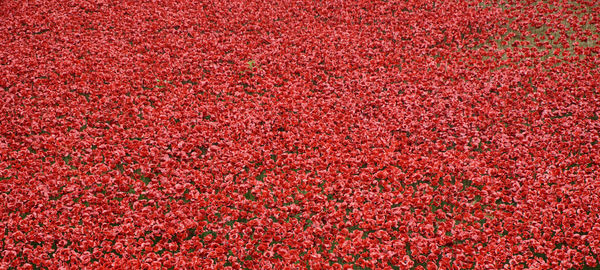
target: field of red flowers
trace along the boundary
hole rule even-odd
[[[463,0],[427,1],[233,1],[111,1],[27,1],[1,0],[0,4],[0,269],[326,269],[590,269],[600,264],[600,4],[594,0],[561,1]]]

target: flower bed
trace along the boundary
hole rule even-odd
[[[562,269],[596,267],[600,250],[600,151],[599,38],[600,6],[591,1],[563,2],[499,1],[245,1],[55,1],[51,2],[2,1],[0,8],[0,158],[0,269],[137,268],[353,269]]]

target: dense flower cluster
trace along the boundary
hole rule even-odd
[[[600,252],[600,56],[600,5],[595,1],[495,1],[342,1],[111,1],[29,1],[3,0],[0,7],[0,268],[170,268],[295,269],[299,268],[442,269],[563,269],[597,266]]]

